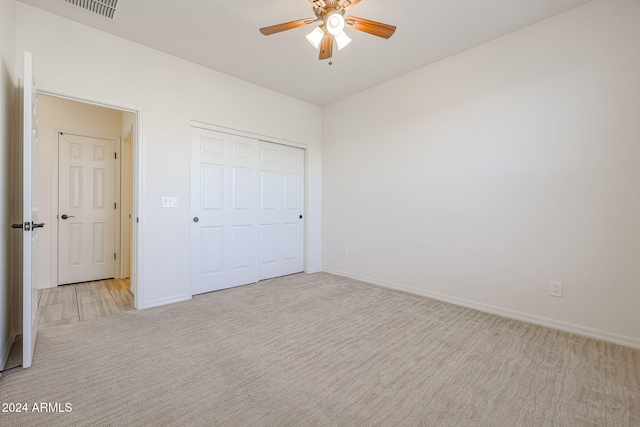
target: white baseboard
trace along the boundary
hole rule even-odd
[[[375,279],[370,277],[359,275],[331,269],[323,269],[324,272],[350,278],[371,284],[381,286],[431,298],[480,311],[537,325],[548,327],[554,329],[629,347],[631,348],[640,349],[640,339],[632,336],[628,336],[562,321],[518,311],[442,294],[428,291],[387,281]]]
[[[5,369],[6,368],[6,364],[10,354],[13,344],[15,341],[16,336],[17,336],[14,330],[12,330],[8,336],[8,340],[5,344],[4,348],[2,350],[2,358],[0,361],[0,371]],[[2,377],[2,373],[0,373],[0,378]]]
[[[154,300],[141,305],[140,309],[146,309],[166,305],[179,302],[186,301],[191,299],[190,293],[185,295],[177,296],[169,298],[163,299]]]

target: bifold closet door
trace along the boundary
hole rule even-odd
[[[269,143],[250,138],[193,127],[192,132],[191,291],[193,295],[256,282],[260,280],[304,271],[304,150],[284,145]]]

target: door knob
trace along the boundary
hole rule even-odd
[[[73,218],[75,216],[71,216],[64,214],[60,217],[65,220],[69,218]]]
[[[199,218],[198,217],[194,217],[193,220],[194,224],[195,223],[199,222]]]
[[[46,223],[39,223],[41,224],[33,223],[32,221],[32,229],[40,228],[44,228],[45,224]]]

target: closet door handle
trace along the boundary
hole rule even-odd
[[[72,218],[75,216],[71,216],[64,214],[60,217],[64,220],[69,219],[67,218]]]

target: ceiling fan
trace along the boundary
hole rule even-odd
[[[352,41],[344,31],[345,26],[357,30],[387,39],[394,34],[397,27],[390,25],[352,16],[344,17],[344,13],[362,0],[308,0],[312,5],[316,18],[303,19],[261,28],[260,32],[265,35],[269,35],[305,26],[321,21],[323,23],[306,36],[309,42],[317,49],[319,48],[319,60],[332,58],[334,39],[339,51]]]

